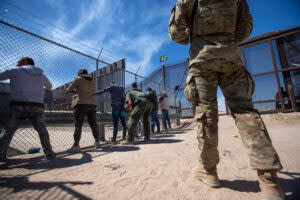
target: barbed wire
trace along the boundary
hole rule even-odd
[[[100,48],[95,47],[94,44],[93,44],[79,36],[71,33],[60,27],[49,22],[48,22],[40,17],[39,17],[20,7],[6,0],[4,0],[6,3],[15,8],[39,20],[43,23],[39,23],[35,22],[27,17],[23,16],[19,13],[13,12],[8,10],[8,12],[11,12],[17,16],[21,17],[23,22],[25,17],[26,21],[26,22],[33,23],[34,23],[50,30],[62,36],[66,36],[64,34],[80,39],[81,42],[84,42],[89,44],[89,46],[85,44],[79,43],[81,44],[78,44],[78,41],[72,41],[75,43],[71,43],[71,47],[72,46],[80,45],[80,47],[81,48],[77,47],[78,48],[82,50],[82,45],[86,47],[85,52],[92,50],[93,55],[95,55],[99,52]],[[106,58],[108,58],[111,62],[111,63],[116,61],[122,59],[122,57],[118,56],[106,49],[104,49],[101,57]],[[30,27],[30,28],[46,35],[47,35],[52,38],[53,36],[39,30],[36,30],[36,28]],[[134,67],[139,68],[139,65],[127,61],[128,65]],[[149,72],[142,69],[139,70],[145,74],[149,73]],[[59,40],[64,42],[65,43],[66,38],[64,38],[64,40],[59,39]],[[56,30],[60,30],[64,33],[60,33]],[[72,40],[74,38],[67,38],[68,40]],[[50,26],[56,28],[54,29],[53,29],[49,27]],[[44,23],[48,24],[49,26],[43,24]],[[21,25],[21,23],[18,24]],[[70,43],[67,44],[70,45]]]

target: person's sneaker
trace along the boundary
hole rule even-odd
[[[51,154],[47,154],[45,155],[47,160],[50,160],[56,157],[56,154],[54,153],[49,153]]]
[[[95,142],[95,146],[94,144],[95,148],[96,149],[97,149],[101,148],[101,144],[99,142]]]
[[[160,131],[156,131],[155,134],[160,134],[161,132]]]
[[[77,153],[81,152],[80,146],[78,145],[79,146],[75,146],[73,145],[69,150],[68,148],[68,152]]]
[[[126,140],[122,142],[121,141],[121,145],[134,145],[134,141],[130,141]]]
[[[258,175],[259,179],[259,184],[261,191],[261,199],[264,200],[285,200],[285,195],[279,184],[279,181],[277,175],[277,170],[257,170]]]
[[[213,188],[217,188],[220,187],[220,183],[216,170],[213,170],[209,172],[204,169],[200,168],[198,168],[193,170],[193,174],[195,178],[201,181],[209,186]]]

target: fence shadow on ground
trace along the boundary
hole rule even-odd
[[[183,128],[186,128],[193,124],[194,121],[192,119],[191,121],[182,123],[180,127],[177,127],[181,129]]]
[[[8,170],[17,168],[21,168],[33,170],[40,169],[50,170],[60,168],[67,168],[69,167],[81,165],[90,162],[92,162],[92,156],[86,152],[82,152],[82,157],[78,159],[74,158],[66,158],[65,152],[61,153],[58,153],[56,158],[54,158],[49,161],[48,161],[42,156],[31,158],[23,158],[25,159],[18,158],[14,159],[14,158],[10,159],[5,163],[0,164],[0,169],[4,170],[4,169]]]
[[[102,152],[106,152],[106,154],[108,153],[117,152],[121,152],[136,151],[140,149],[139,147],[135,146],[120,146],[108,144],[109,145],[102,145],[102,147],[100,151]],[[94,156],[97,157],[99,156]],[[93,149],[92,151],[94,151]]]
[[[164,138],[170,138],[175,137],[175,134],[154,134],[156,135],[151,135],[150,137],[151,139]]]
[[[15,193],[22,192],[22,198],[39,199],[39,197],[43,197],[43,199],[74,199],[88,200],[92,199],[88,197],[71,188],[69,185],[75,186],[76,185],[90,185],[94,182],[82,182],[78,181],[62,182],[31,182],[28,177],[0,177],[0,189],[1,195],[3,199],[11,199],[15,198]]]
[[[40,156],[32,158],[23,158],[25,159],[17,158],[11,158],[6,162],[0,164],[0,170],[8,170],[17,168],[35,170],[39,169],[43,169],[46,171],[54,169],[65,168],[82,165],[93,161],[93,158],[106,155],[107,154],[118,151],[118,152],[133,151],[139,150],[141,148],[134,146],[133,147],[129,146],[120,147],[109,145],[105,145],[102,149],[96,150],[92,147],[88,147],[82,148],[80,154],[83,156],[80,158],[70,158],[66,157],[73,154],[66,151],[58,153],[56,157],[49,161],[45,160],[45,156]],[[99,154],[93,156],[87,152],[99,152]]]
[[[134,143],[137,145],[144,144],[163,144],[161,143],[169,144],[174,143],[183,142],[183,140],[177,139],[153,139],[153,138],[149,141],[145,141],[141,140]]]

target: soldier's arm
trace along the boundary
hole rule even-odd
[[[252,16],[249,12],[249,7],[246,1],[247,0],[239,0],[238,3],[238,11],[237,26],[235,36],[237,41],[239,42],[244,40],[248,38],[250,35],[252,31],[253,25],[253,20]]]
[[[110,86],[102,90],[99,90],[95,91],[94,95],[100,95],[106,92],[111,91],[111,87]]]
[[[172,12],[169,23],[169,35],[171,39],[180,44],[187,45],[189,41],[189,39],[190,31],[189,33],[191,21],[190,20],[192,12],[193,7],[195,0],[178,0],[178,1],[174,7],[173,6]]]

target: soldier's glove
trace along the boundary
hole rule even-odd
[[[185,85],[184,94],[188,101],[192,102],[193,103],[198,103],[199,101],[199,96],[198,91],[196,87],[195,80],[194,76],[191,74],[190,73],[187,77]]]

